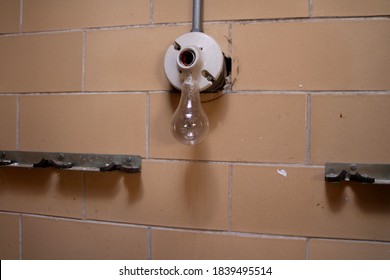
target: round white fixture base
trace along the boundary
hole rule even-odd
[[[202,32],[190,32],[179,37],[168,49],[165,56],[164,67],[166,76],[170,82],[176,89],[181,90],[184,79],[187,75],[190,72],[197,81],[199,86],[200,91],[210,91],[217,90],[223,83],[226,75],[225,62],[224,56],[218,44],[213,38]]]

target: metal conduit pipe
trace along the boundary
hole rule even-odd
[[[193,0],[193,15],[192,28],[191,32],[203,32],[202,21],[202,12],[203,0]]]

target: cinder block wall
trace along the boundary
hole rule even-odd
[[[324,162],[390,163],[390,0],[205,0],[205,31],[217,40],[225,53],[233,59],[232,90],[219,99],[203,104],[212,124],[207,141],[196,147],[183,146],[175,141],[169,130],[169,120],[178,102],[178,95],[173,95],[163,70],[164,53],[176,37],[190,30],[192,0],[0,0],[0,150],[21,150],[63,152],[140,154],[143,158],[142,175],[109,174],[54,170],[0,169],[0,258],[5,259],[313,259],[390,259],[390,186],[348,184],[330,185],[324,183]]]

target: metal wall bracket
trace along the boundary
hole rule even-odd
[[[390,164],[367,164],[345,163],[325,163],[325,181],[330,182],[353,181],[362,183],[379,184],[390,184]]]
[[[60,153],[46,152],[13,151],[0,151],[0,167],[13,167],[36,168],[41,168],[52,167],[57,169],[61,169],[85,171],[98,171],[102,172],[115,171],[119,171],[127,173],[137,173],[141,172],[141,166],[142,160],[140,156],[136,155],[123,155],[101,154]]]

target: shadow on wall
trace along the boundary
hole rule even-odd
[[[205,205],[204,197],[217,195],[215,193],[209,191],[207,182],[203,182],[203,177],[210,181],[218,180],[218,178],[213,178],[214,174],[207,168],[204,168],[194,173],[193,166],[188,165],[184,173],[184,196],[189,209],[192,209],[193,212],[203,212],[203,210],[197,208],[202,207],[206,208],[210,211],[214,209],[214,205]],[[223,123],[227,109],[222,99],[224,99],[224,93],[202,93],[201,95],[202,105],[209,119],[210,128],[208,138],[218,129],[218,124]],[[207,143],[209,141],[203,141],[205,142],[192,146],[188,146],[188,150],[185,157],[192,158],[209,158],[209,147]],[[169,101],[170,107],[169,114],[172,116],[180,102],[180,94],[169,94]],[[198,215],[200,216],[193,215],[192,218],[200,218],[207,219],[207,216]],[[192,221],[195,223],[201,223],[201,221]],[[177,142],[177,145],[184,145],[178,142]],[[211,211],[208,216],[212,216]],[[219,201],[216,197],[215,201]],[[194,182],[198,182],[195,185]]]
[[[115,171],[111,173],[88,173],[86,181],[87,189],[87,196],[92,195],[95,197],[102,199],[114,198],[120,192],[122,187],[126,189],[128,194],[128,204],[134,203],[142,199],[143,195],[142,173],[133,174],[129,174],[119,173]],[[93,188],[93,192],[88,193],[88,189]]]
[[[22,194],[26,197],[30,196],[32,197],[44,195],[50,192],[53,196],[57,195],[60,196],[76,198],[81,191],[82,181],[82,174],[77,171],[64,170],[60,171],[51,168],[45,169],[8,168],[6,167],[0,170],[0,194],[5,195],[7,193]]]
[[[207,223],[214,217],[220,206],[215,203],[215,201],[221,201],[220,193],[210,188],[210,182],[214,182],[218,180],[212,170],[211,170],[205,166],[199,169],[190,164],[185,167],[182,189],[183,187],[183,204],[186,206],[182,208],[186,210],[188,219],[191,224],[200,225]],[[199,152],[196,150],[203,150],[202,146],[194,149],[194,153]]]
[[[383,213],[390,214],[390,185],[369,184],[365,184],[354,182],[342,182],[340,183],[326,183],[325,187],[326,189],[326,194],[329,206],[334,211],[341,211],[350,198],[348,197],[352,194],[356,203],[356,206],[360,208],[363,212]]]
[[[74,217],[81,217],[82,209],[83,187],[83,172],[65,170],[61,171],[49,168],[45,169],[10,168],[5,167],[0,169],[0,210],[23,212],[55,216]]]

